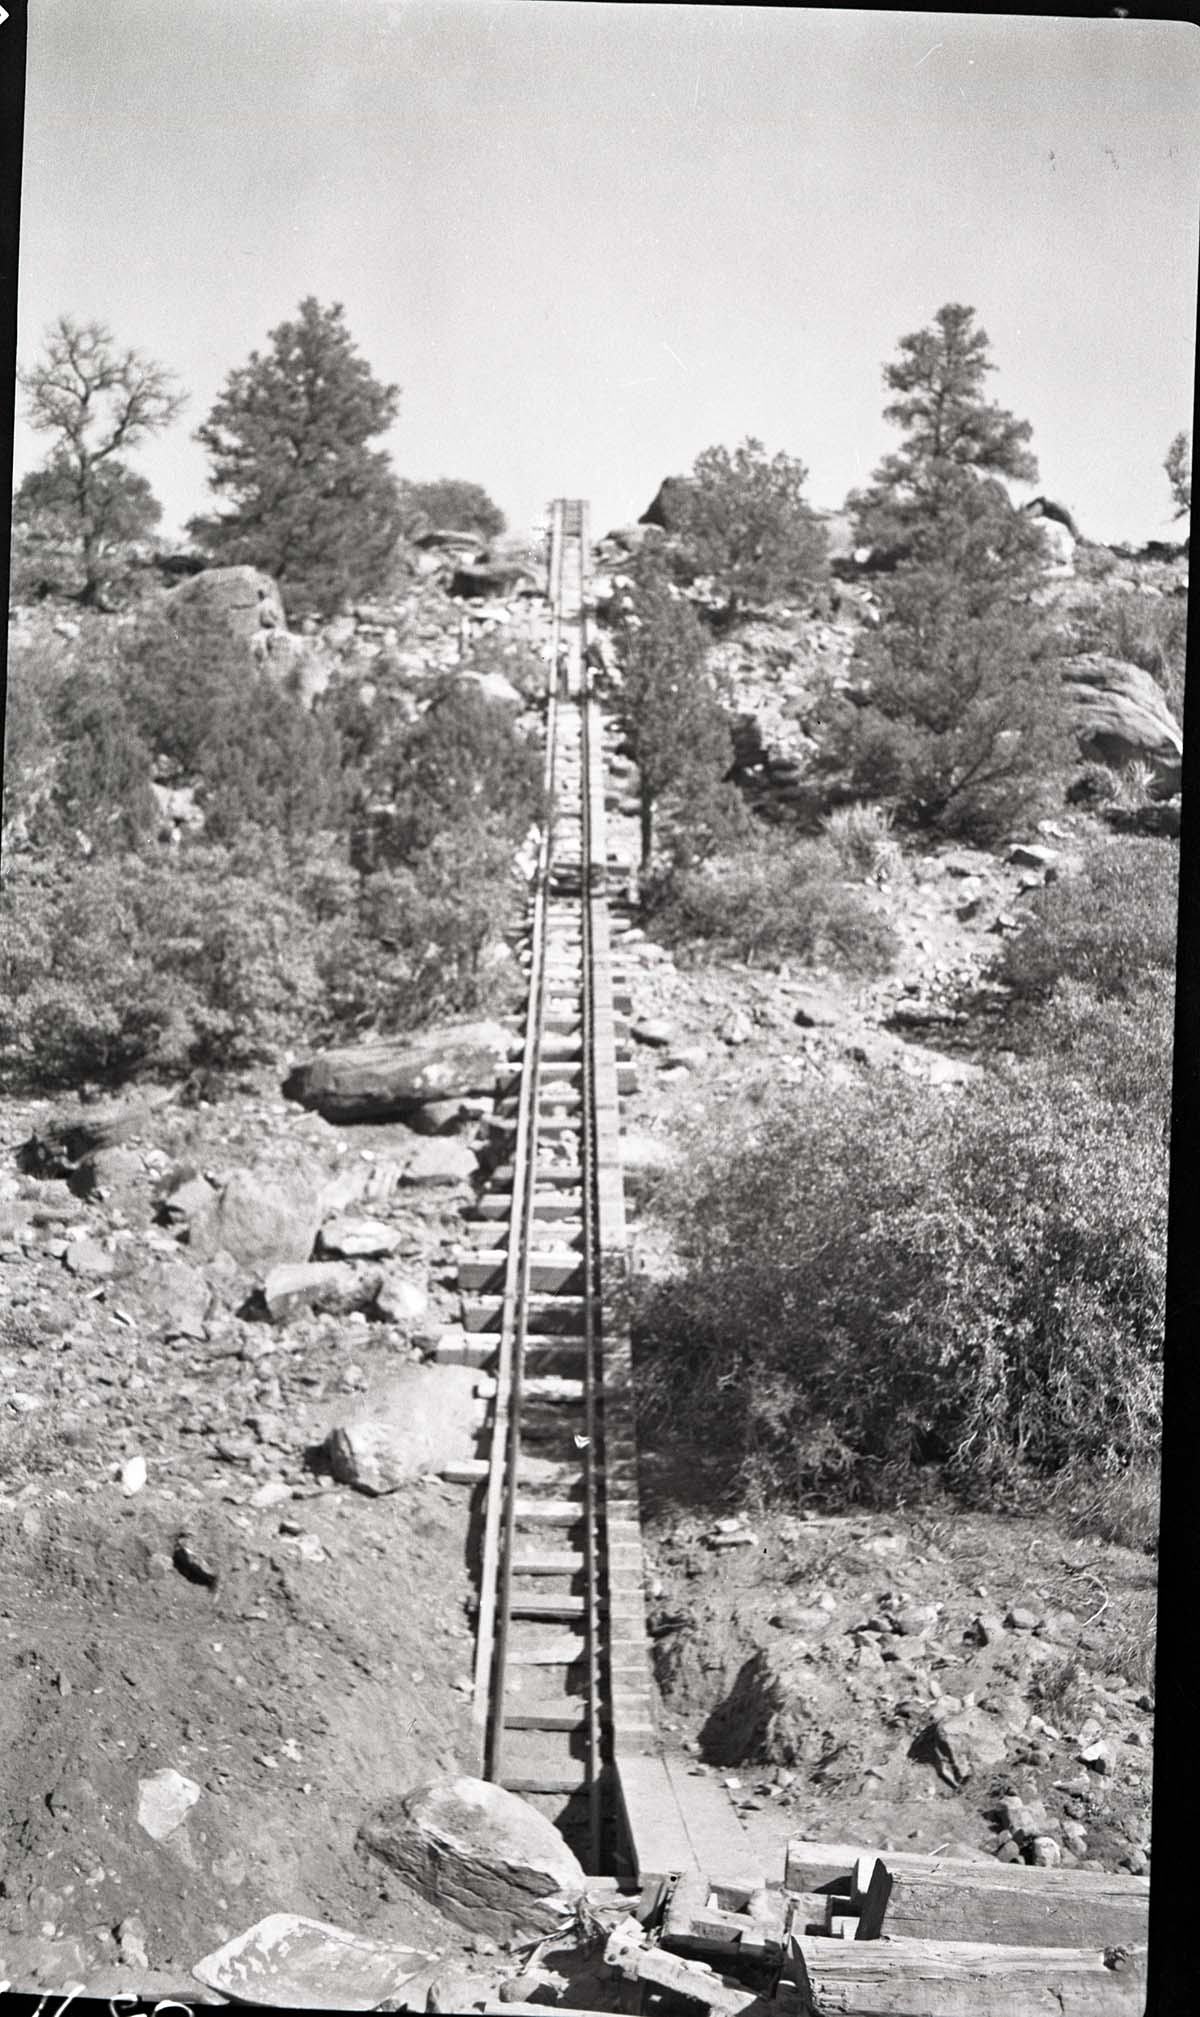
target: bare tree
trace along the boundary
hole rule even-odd
[[[120,349],[109,327],[99,322],[80,323],[62,314],[47,332],[42,356],[32,370],[18,373],[33,427],[56,438],[46,469],[53,474],[58,503],[75,527],[83,575],[79,601],[93,605],[101,596],[113,528],[113,509],[122,509],[132,476],[119,457],[170,425],[187,403],[172,372],[133,349]]]

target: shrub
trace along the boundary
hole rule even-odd
[[[378,871],[362,880],[355,904],[332,923],[319,957],[329,1022],[334,1029],[351,1032],[373,1029],[386,1032],[411,1028],[445,1013],[468,1012],[494,1002],[505,989],[493,958],[503,925],[517,914],[525,888],[513,870],[507,847],[473,832],[442,835],[413,861]]]
[[[295,693],[246,660],[244,648],[197,617],[169,619],[157,613],[138,626],[129,652],[116,673],[117,690],[143,743],[177,775],[199,779],[208,840],[229,843],[246,827],[278,830],[299,848],[342,811],[338,736],[334,721],[326,712],[309,713]]]
[[[312,948],[315,928],[300,903],[266,877],[247,874],[226,849],[203,848],[168,858],[131,855],[79,864],[56,855],[10,871],[0,892],[4,929],[0,947],[0,1072],[10,1085],[58,1087],[85,1080],[118,1081],[138,1071],[180,1076],[197,1067],[234,1068],[260,1061],[302,1033],[321,1002]]]
[[[970,1498],[1078,1463],[1106,1476],[1152,1458],[1157,1446],[1167,1177],[1162,1145],[1082,1086],[1016,1071],[961,1096],[903,1083],[817,1090],[798,1112],[752,1102],[716,1141],[710,1115],[693,1124],[680,1167],[659,1191],[657,1210],[680,1255],[677,1274],[643,1291],[638,1317],[639,1389],[648,1434],[692,1434],[786,1493],[832,1484],[862,1496],[893,1492],[929,1469]]]
[[[1178,852],[1172,842],[1124,837],[1094,851],[1082,875],[1058,881],[1031,898],[1029,920],[1022,931],[1007,942],[997,974],[1020,998],[1044,1002],[1066,981],[1078,982],[1102,1000],[1129,1000],[1148,985],[1160,993],[1174,972],[1178,911]]]
[[[786,957],[867,975],[887,969],[895,955],[896,941],[888,922],[871,908],[865,896],[841,881],[838,857],[829,843],[808,840],[778,841],[763,839],[734,853],[715,856],[698,867],[671,875],[652,895],[654,931],[668,943],[703,940],[712,952],[754,964]]]
[[[524,736],[513,722],[509,708],[450,676],[436,684],[428,706],[404,739],[382,753],[377,782],[381,799],[391,799],[387,817],[379,819],[376,858],[381,866],[409,863],[447,832],[470,827],[479,833],[481,846],[489,839],[513,849],[531,824],[545,816],[543,758],[540,746]]]

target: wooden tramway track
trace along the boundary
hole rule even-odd
[[[602,730],[587,671],[587,506],[569,499],[553,506],[547,565],[554,643],[547,699],[546,779],[555,803],[532,888],[528,938],[529,994],[520,1074],[508,1102],[514,1153],[474,1208],[473,1245],[460,1262],[464,1328],[455,1353],[495,1373],[489,1458],[466,1469],[485,1482],[474,1699],[486,1775],[521,1793],[555,1821],[588,1870],[638,1887],[637,1913],[615,1926],[605,1958],[626,1980],[626,2007],[655,2008],[665,1994],[726,2017],[777,2007],[781,2017],[886,2017],[1025,2017],[1036,2008],[1072,2017],[1134,2017],[1144,2007],[1146,1880],[1087,1871],[969,1863],[792,1841],[782,1877],[769,1875],[719,1787],[659,1746],[653,1723],[627,1330],[624,1323],[625,1231],[619,1140],[618,1022],[631,1006],[611,953],[621,911],[606,895]]]
[[[486,1776],[524,1795],[554,1819],[586,1867],[598,1874],[619,1859],[611,1772],[617,1731],[626,1747],[652,1738],[627,1337],[614,1316],[624,1263],[624,1221],[620,1171],[616,1005],[629,1006],[614,984],[605,875],[602,732],[586,669],[587,507],[562,499],[553,506],[548,562],[554,648],[548,687],[545,779],[552,808],[534,880],[528,936],[529,994],[519,1080],[509,1104],[515,1124],[513,1156],[475,1210],[479,1245],[462,1255],[459,1272],[471,1361],[495,1371],[490,1454],[486,1466],[474,1695]]]

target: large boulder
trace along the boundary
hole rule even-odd
[[[404,1367],[370,1403],[331,1430],[327,1442],[329,1466],[335,1479],[374,1496],[389,1493],[421,1476],[474,1457],[476,1437],[476,1375],[470,1367],[413,1364]]]
[[[264,631],[286,629],[286,619],[278,587],[270,575],[247,565],[208,568],[181,583],[166,596],[163,607],[169,621],[179,617],[229,632],[249,649],[256,649],[256,641]]]
[[[482,1021],[441,1026],[414,1037],[378,1039],[324,1053],[296,1068],[282,1087],[285,1096],[335,1122],[402,1118],[429,1102],[475,1094],[493,1094],[515,1041],[511,1032],[499,1023]]]
[[[1062,669],[1067,693],[1074,706],[1076,735],[1081,755],[1086,759],[1118,766],[1139,761],[1149,761],[1166,773],[1178,770],[1182,753],[1182,731],[1169,710],[1164,695],[1151,676],[1141,668],[1100,653],[1090,652],[1065,660]]]
[[[328,1184],[324,1171],[299,1161],[290,1171],[235,1168],[220,1185],[199,1196],[189,1217],[188,1244],[192,1256],[206,1262],[223,1252],[244,1269],[262,1273],[275,1266],[307,1261],[328,1208]]]
[[[665,477],[661,483],[651,503],[640,516],[638,523],[642,526],[652,526],[669,532],[677,521],[679,500],[694,486],[694,479],[683,477]]]
[[[470,1777],[436,1780],[386,1803],[361,1825],[358,1840],[451,1920],[495,1939],[527,1938],[561,1931],[586,1890],[583,1869],[553,1824],[522,1799],[498,1785]]]
[[[342,1316],[369,1309],[373,1305],[381,1280],[381,1270],[341,1260],[283,1264],[267,1271],[263,1285],[263,1297],[272,1321],[284,1321],[301,1312],[310,1311]]]

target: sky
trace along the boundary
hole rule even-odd
[[[883,418],[883,365],[947,300],[971,304],[991,340],[990,396],[1032,424],[1041,491],[1069,505],[1086,536],[1111,541],[1172,537],[1172,501],[1161,463],[1173,434],[1192,425],[1200,185],[1200,31],[1188,23],[825,9],[591,4],[588,0],[33,0],[30,13],[19,289],[19,355],[30,364],[54,315],[96,320],[176,372],[191,396],[185,419],[134,458],[162,503],[169,535],[209,504],[206,454],[191,438],[227,377],[308,294],[343,303],[352,337],[378,377],[402,387],[399,417],[385,442],[400,476],[479,481],[523,533],[555,495],[588,497],[596,532],[637,518],[665,474],[686,472],[703,448],[752,436],[805,462],[810,502],[835,508],[896,440]],[[16,477],[43,459],[48,443],[17,417]]]

